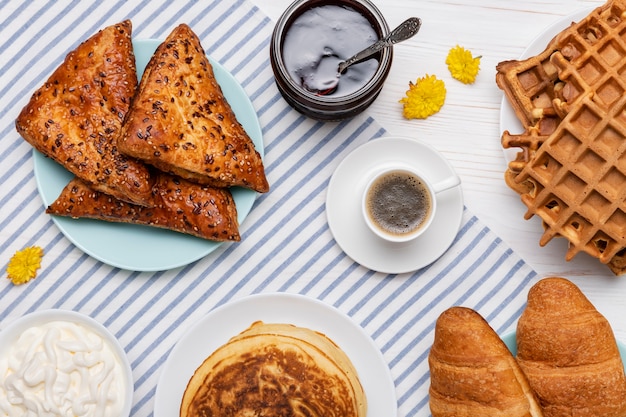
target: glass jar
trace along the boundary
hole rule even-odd
[[[368,62],[355,64],[339,77],[339,87],[331,93],[310,90],[303,83],[302,79],[296,81],[293,71],[286,62],[285,42],[294,26],[294,22],[312,9],[336,6],[358,14],[354,20],[344,20],[337,24],[347,26],[339,28],[347,32],[342,39],[360,40],[361,44],[354,50],[347,51],[348,47],[338,57],[336,51],[331,51],[334,57],[341,60],[346,59],[388,34],[389,27],[379,9],[369,0],[296,0],[285,10],[277,22],[273,32],[270,47],[270,59],[277,86],[285,100],[294,108],[305,115],[318,120],[327,121],[336,121],[352,117],[360,113],[370,106],[379,94],[390,70],[393,54],[393,47],[385,48],[373,56]],[[352,89],[343,88],[342,82],[348,83],[346,76],[351,69],[355,74],[361,73],[366,74],[359,85],[352,85]],[[361,37],[362,24],[357,28],[364,17],[369,24],[369,30],[373,29],[376,39],[366,40]],[[318,39],[326,37],[326,33],[319,33],[325,25],[309,25],[308,29],[315,38],[314,42],[319,44]],[[330,49],[335,47],[334,33],[327,35]],[[306,48],[311,48],[311,43],[303,42],[297,46],[306,52]],[[359,70],[356,66],[366,64],[370,68],[366,71]],[[360,31],[350,35],[351,30]]]

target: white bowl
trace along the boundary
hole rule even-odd
[[[123,397],[123,403],[121,409],[120,417],[128,417],[130,414],[133,400],[134,384],[131,367],[125,352],[115,337],[101,324],[89,316],[71,310],[52,309],[48,310],[43,310],[28,314],[7,325],[0,333],[0,360],[4,359],[11,348],[17,341],[24,331],[30,328],[44,325],[57,321],[74,323],[101,337],[104,342],[116,358],[119,364],[124,392],[122,393]]]

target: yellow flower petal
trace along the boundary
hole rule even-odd
[[[435,75],[430,76],[427,74],[423,77],[417,79],[415,84],[409,81],[409,89],[406,93],[406,96],[399,101],[404,104],[403,111],[404,117],[408,119],[424,119],[438,112],[444,104],[446,96],[446,91],[444,81],[437,79]]]
[[[37,271],[41,265],[41,260],[43,256],[43,249],[37,246],[32,246],[16,252],[8,263],[7,270],[8,278],[16,285],[24,284],[37,276]]]
[[[480,62],[481,56],[473,57],[471,52],[458,45],[450,50],[446,59],[446,63],[450,72],[452,77],[466,84],[474,83],[480,68]]]

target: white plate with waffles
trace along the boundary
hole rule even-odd
[[[565,17],[564,17],[548,27],[537,36],[520,56],[518,59],[523,60],[540,53],[544,51],[550,41],[560,32],[567,28],[573,22],[577,22],[583,19],[592,12],[595,8],[586,8]],[[523,128],[513,109],[507,100],[506,96],[503,96],[501,103],[500,118],[500,134],[506,130],[513,134],[523,133]],[[510,162],[514,160],[519,149],[515,148],[504,149],[505,161]]]
[[[336,169],[330,181],[327,194],[326,209],[329,227],[336,241],[343,251],[356,262],[369,269],[389,274],[399,274],[418,270],[436,261],[452,244],[458,232],[462,218],[464,206],[462,189],[460,185],[437,194],[437,209],[435,217],[429,229],[416,239],[403,243],[394,243],[386,241],[375,235],[368,227],[361,213],[361,201],[368,177],[371,172],[390,165],[412,167],[427,175],[429,180],[434,183],[450,177],[454,172],[453,167],[436,149],[418,139],[395,137],[382,137],[363,144],[346,157]]]

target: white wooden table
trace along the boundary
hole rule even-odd
[[[393,67],[383,92],[365,114],[340,124],[318,123],[299,114],[282,101],[269,66],[268,45],[274,22],[292,0],[122,1],[55,1],[0,1],[0,133],[0,266],[5,268],[14,252],[33,244],[45,249],[38,278],[18,287],[5,278],[0,278],[0,330],[30,312],[52,308],[73,310],[94,318],[110,330],[124,348],[134,371],[133,417],[172,415],[167,406],[175,406],[196,364],[244,327],[208,314],[217,308],[256,294],[296,293],[334,307],[362,329],[384,356],[360,354],[364,349],[330,320],[316,321],[317,315],[270,300],[245,310],[244,325],[264,317],[279,303],[278,319],[312,327],[334,338],[356,362],[357,369],[371,369],[373,356],[384,369],[387,365],[392,378],[364,378],[371,403],[386,410],[370,409],[373,416],[388,416],[393,406],[378,397],[394,384],[399,416],[428,416],[428,356],[436,319],[441,311],[457,304],[475,307],[501,335],[512,332],[531,285],[541,276],[558,275],[573,279],[611,323],[619,339],[626,342],[626,324],[622,299],[626,294],[626,277],[614,277],[606,267],[582,254],[569,263],[564,260],[566,243],[561,238],[540,249],[541,224],[537,219],[523,220],[524,206],[502,180],[507,163],[500,145],[500,109],[503,95],[494,82],[497,62],[518,57],[542,31],[573,13],[600,5],[602,0],[535,0],[523,2],[504,0],[375,0],[392,28],[409,16],[419,16],[424,23],[418,36],[396,47]],[[37,186],[42,179],[59,180],[59,175],[41,168],[30,147],[15,130],[15,119],[33,91],[42,84],[70,50],[99,29],[125,19],[132,19],[134,39],[164,39],[177,23],[189,23],[202,39],[207,54],[225,67],[249,97],[263,133],[266,169],[273,190],[259,197],[242,225],[243,242],[222,245],[200,259],[180,258],[165,250],[164,270],[154,269],[153,252],[145,264],[117,267],[118,262],[156,248],[178,248],[170,233],[143,245],[130,244],[116,228],[80,236],[76,245],[46,213],[39,188],[50,191],[50,185]],[[442,152],[461,175],[466,208],[455,241],[441,257],[426,267],[405,274],[384,274],[361,266],[344,252],[332,234],[324,211],[329,182],[340,163],[358,146],[377,139],[385,130],[388,135],[411,137],[425,141]],[[446,82],[447,100],[441,112],[425,120],[404,120],[400,103],[410,81],[431,73]],[[482,68],[475,85],[464,85],[450,77],[445,62],[447,52],[457,44],[482,57]],[[182,365],[172,353],[175,346],[187,352],[190,347],[201,347],[178,378],[170,378],[166,371]],[[225,330],[221,336],[212,331],[207,344],[185,343],[184,334],[197,334],[198,322]],[[92,244],[103,242],[113,253],[113,259],[105,258]],[[146,236],[147,229],[132,229],[131,236]],[[249,102],[240,95],[234,95],[239,106]],[[144,45],[136,49],[149,57]]]
[[[575,282],[610,321],[619,338],[626,340],[626,277],[616,278],[605,266],[583,253],[578,255],[570,262],[565,261],[566,241],[557,238],[544,247],[538,247],[542,229],[539,219],[524,220],[525,207],[514,192],[507,187],[502,178],[506,163],[500,143],[499,117],[503,95],[495,83],[495,67],[499,61],[518,58],[530,43],[549,27],[570,15],[585,9],[590,10],[604,3],[596,0],[531,0],[522,2],[507,0],[378,0],[374,2],[380,8],[392,28],[410,16],[419,16],[423,22],[420,32],[417,36],[395,47],[393,67],[381,95],[368,111],[391,135],[417,137],[430,143],[442,152],[457,170],[462,179],[466,206],[471,210],[505,241],[542,276],[556,275],[566,277]],[[403,97],[409,82],[426,74],[434,74],[445,81],[448,92],[445,105],[439,113],[425,120],[405,120],[398,99]],[[449,49],[458,44],[481,56],[481,70],[475,84],[468,86],[451,79],[444,61]],[[252,0],[255,4],[275,21],[291,0]]]

